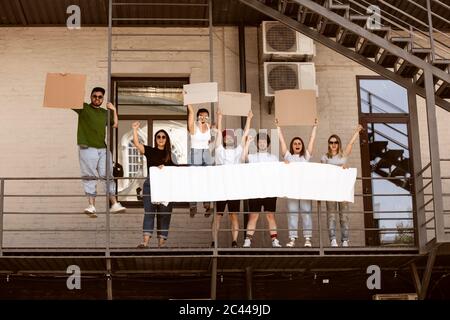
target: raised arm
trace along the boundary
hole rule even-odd
[[[250,110],[247,116],[246,122],[243,134],[241,141],[241,146],[245,146],[245,143],[249,134],[250,129],[251,121],[253,117],[253,114],[251,110]]]
[[[281,147],[282,158],[284,159],[284,157],[287,151],[288,151],[286,143],[280,126],[278,124],[278,119],[275,119],[275,124],[277,127],[279,139]]]
[[[118,128],[118,118],[117,111],[114,105],[110,102],[107,103],[107,108],[113,112],[113,123],[112,127],[114,128]]]
[[[318,119],[315,119],[315,122],[312,129],[310,139],[308,145],[307,150],[310,156],[312,155],[312,153],[316,136],[316,134],[318,123]]]
[[[222,113],[220,109],[218,109],[217,114],[217,132],[215,140],[215,146],[217,147],[221,145],[222,143],[223,138],[222,135],[222,117],[223,117]]]
[[[193,135],[195,132],[195,126],[194,111],[192,105],[189,105],[187,106],[188,110],[188,130],[191,135]]]
[[[144,154],[145,152],[145,150],[144,145],[143,145],[139,142],[138,131],[140,124],[138,121],[132,123],[133,135],[133,143],[140,153],[140,154]]]
[[[254,139],[252,136],[248,136],[244,145],[243,151],[242,153],[241,160],[244,164],[248,159],[249,147],[251,143]]]
[[[361,124],[359,124],[354,133],[351,139],[347,145],[344,150],[344,156],[346,157],[350,155],[352,151],[352,148],[354,143],[358,137],[361,130],[363,130],[363,128]]]

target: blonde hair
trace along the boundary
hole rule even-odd
[[[332,158],[333,156],[332,152],[331,151],[330,145],[329,143],[331,138],[335,138],[338,142],[338,152],[337,154],[342,157],[343,156],[342,145],[341,140],[339,136],[335,134],[332,134],[328,139],[328,152],[326,154],[328,158]]]

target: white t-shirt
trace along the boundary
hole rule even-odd
[[[308,151],[309,150],[305,150],[305,154],[301,156],[299,155],[293,155],[288,151],[287,150],[284,156],[284,159],[290,162],[309,162],[311,156]]]
[[[337,154],[330,158],[325,154],[324,154],[321,159],[322,164],[323,163],[335,165],[340,166],[345,165],[347,161],[347,157],[342,156],[338,154]]]
[[[208,149],[209,147],[209,143],[211,139],[211,132],[210,128],[208,124],[207,125],[208,128],[206,132],[202,133],[200,128],[197,123],[194,124],[195,128],[195,133],[191,135],[191,148],[194,149]]]
[[[266,152],[258,152],[254,154],[249,154],[248,157],[249,163],[268,162],[279,162],[279,161],[278,157],[272,154],[270,154]]]
[[[222,144],[215,148],[215,159],[216,165],[222,165],[237,164],[241,163],[241,160],[243,149],[241,145],[239,145],[235,148],[224,148]]]

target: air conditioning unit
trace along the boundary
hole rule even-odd
[[[373,300],[418,300],[418,298],[417,294],[413,293],[406,293],[402,294],[377,294],[373,296]]]
[[[271,97],[275,95],[275,91],[287,89],[309,89],[316,90],[316,96],[318,96],[318,90],[316,82],[315,64],[311,62],[264,62],[264,79],[265,97]]]
[[[263,59],[267,60],[267,59],[280,57],[281,58],[311,59],[315,54],[315,46],[312,39],[290,28],[279,22],[271,21],[262,21]]]

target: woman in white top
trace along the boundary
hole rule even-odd
[[[341,231],[341,242],[343,247],[349,247],[349,227],[348,206],[347,202],[326,201],[329,236],[332,247],[339,247],[336,238],[336,213],[339,212]],[[328,152],[322,156],[321,161],[323,163],[335,165],[347,168],[346,165],[348,157],[351,154],[353,145],[363,127],[358,125],[350,141],[344,149],[342,149],[342,145],[340,137],[335,134],[331,135],[328,140]]]
[[[270,197],[268,198],[249,199],[249,219],[247,223],[247,232],[243,247],[247,248],[251,247],[251,243],[259,216],[262,209],[266,212],[266,217],[269,227],[269,231],[272,241],[272,247],[278,248],[282,246],[277,238],[277,227],[274,214],[276,210],[276,205],[277,197]],[[243,155],[243,160],[247,159],[249,163],[264,162],[279,162],[278,157],[272,154],[268,153],[268,149],[270,146],[270,137],[266,134],[257,133],[257,148],[258,152],[255,154],[248,154],[250,144],[254,139],[250,136],[249,136],[245,145]]]
[[[243,134],[239,145],[237,145],[237,138],[234,130],[226,129],[222,131],[222,120],[223,116],[220,109],[217,113],[217,133],[215,144],[215,159],[216,165],[224,165],[237,164],[241,163],[242,154],[244,145],[249,132],[251,120],[253,116],[252,111],[249,111],[246,122]],[[212,231],[213,239],[215,232],[219,229],[221,218],[223,214],[227,205],[232,228],[232,247],[237,249],[238,245],[237,242],[239,226],[239,222],[237,213],[240,212],[240,200],[227,200],[225,201],[220,201],[216,202],[217,215],[215,221],[215,225],[212,226]],[[212,246],[214,246],[214,241],[213,241]]]
[[[298,216],[300,211],[302,217],[303,235],[305,239],[304,247],[311,247],[312,229],[312,220],[311,216],[312,200],[287,199],[288,213],[287,217],[288,219],[289,237],[290,241],[285,245],[288,247],[294,247],[296,239],[298,238]],[[316,135],[318,121],[316,118],[307,148],[306,149],[303,140],[299,137],[295,137],[291,140],[289,150],[287,148],[285,140],[281,129],[278,125],[278,121],[275,122],[278,130],[278,133],[281,146],[281,151],[286,163],[293,162],[309,162],[311,157]]]
[[[197,111],[197,120],[194,119],[194,111],[192,105],[188,105],[188,129],[191,139],[191,145],[190,164],[196,166],[205,166],[213,164],[209,148],[209,144],[211,140],[211,129],[208,122],[209,116],[209,110],[202,108]],[[209,217],[211,213],[211,206],[210,202],[204,202],[203,206],[205,209],[205,217]],[[190,205],[190,216],[194,217],[197,211],[197,203],[193,201]]]

